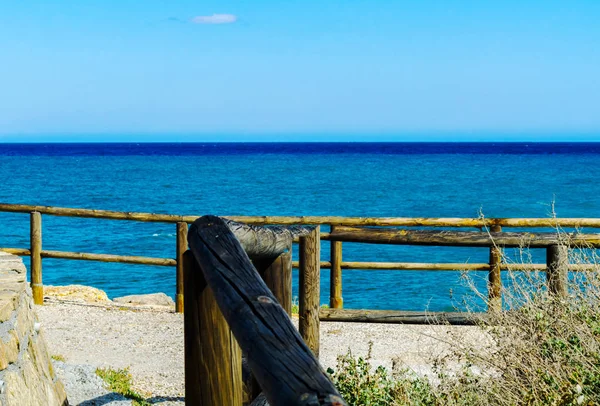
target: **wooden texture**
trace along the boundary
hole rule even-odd
[[[67,259],[74,260],[87,260],[103,262],[123,263],[147,265],[166,266],[176,266],[176,261],[175,259],[132,256],[127,256],[103,254],[55,251],[41,250],[41,256],[45,258]]]
[[[43,305],[43,294],[42,271],[42,258],[41,254],[42,250],[42,225],[41,214],[38,212],[32,212],[30,215],[30,256],[31,260],[30,265],[30,281],[32,292],[33,300],[36,305]]]
[[[546,247],[557,244],[557,233],[503,232],[490,233],[461,231],[441,231],[405,230],[378,228],[337,227],[335,231],[330,234],[330,241],[341,241],[398,245],[450,246],[488,247],[494,245],[505,247]],[[600,234],[590,234],[564,233],[564,242],[571,246],[600,247]]]
[[[502,298],[501,294],[502,288],[501,274],[502,256],[502,249],[496,245],[490,246],[489,263],[490,268],[488,276],[488,310],[493,311],[502,311]],[[490,228],[490,232],[498,233],[502,231],[501,227],[496,225]]]
[[[226,215],[222,217],[238,222],[257,225],[318,225],[367,226],[438,227],[472,227],[479,228],[497,225],[505,227],[544,227],[548,228],[565,227],[579,228],[583,227],[600,228],[600,218],[447,218],[413,218],[391,217],[350,217],[328,216],[248,216]],[[200,216],[196,215],[182,215],[110,211],[102,210],[31,205],[0,203],[0,212],[8,212],[29,213],[35,211],[45,214],[60,216],[110,219],[117,220],[129,220],[147,222],[158,222],[171,223],[184,222],[191,223]]]
[[[184,258],[184,277],[186,281],[184,325],[185,357],[185,378],[186,404],[208,406],[219,406],[224,405],[241,406],[243,401],[242,364],[241,350],[219,308],[212,289],[207,286],[202,272],[191,254],[185,253]]]
[[[567,281],[569,268],[568,251],[568,247],[556,244],[558,245],[552,245],[548,247],[546,253],[547,266],[546,277],[547,275],[548,288],[550,292],[559,296],[567,296]]]
[[[299,331],[304,340],[318,359],[319,356],[320,339],[319,334],[320,286],[320,228],[318,225],[311,233],[300,238],[299,254]]]
[[[30,249],[12,248],[0,248],[0,251],[3,251],[10,254],[21,256],[29,256],[32,254],[31,253]]]
[[[225,219],[223,220],[234,234],[250,258],[254,259],[263,258],[274,258],[285,252],[289,251],[294,238],[309,233],[311,229],[306,227],[283,227],[279,226],[267,227],[259,227],[240,223]]]
[[[183,266],[184,268],[183,256],[187,249],[187,239],[188,227],[187,223],[179,222],[176,226],[176,302],[176,313],[184,313],[184,273]]]
[[[273,259],[264,258],[252,260],[253,264],[268,287],[289,316],[291,316],[292,308],[292,262],[291,245],[290,250]]]
[[[368,310],[330,309],[320,309],[319,316],[320,320],[326,322],[330,321],[345,322],[378,323],[401,324],[440,324],[463,325],[472,325],[476,324],[485,317],[483,314],[477,314],[454,312],[417,312],[403,311],[381,310]]]
[[[330,275],[330,301],[329,306],[332,308],[343,308],[342,285],[342,242],[338,241],[331,241],[330,246],[330,264],[331,268]],[[335,230],[335,226],[332,226],[331,231]]]
[[[248,360],[250,367],[270,405],[337,405],[341,406],[345,404],[307,345],[303,341],[286,313],[263,281],[239,243],[222,219],[212,216],[205,216],[192,223],[188,236],[189,244],[208,284],[214,292],[218,292],[216,300]],[[186,315],[188,310],[186,303]]]

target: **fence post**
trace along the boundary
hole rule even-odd
[[[318,225],[310,234],[300,237],[299,250],[299,280],[299,331],[302,337],[318,359],[319,353],[320,340],[319,333],[320,287],[320,228]]]
[[[267,258],[253,259],[252,262],[262,278],[285,311],[291,316],[292,312],[292,262],[291,245],[287,252],[283,253],[277,257],[273,258]]]
[[[176,226],[176,313],[184,313],[184,263],[183,256],[187,249],[188,244],[187,241],[188,225],[184,222],[178,222]]]
[[[546,261],[547,269],[546,273],[549,292],[558,296],[563,297],[567,295],[568,266],[569,266],[568,255],[568,247],[563,245],[548,245],[546,256]]]
[[[41,255],[42,247],[42,233],[41,214],[38,212],[30,212],[30,219],[30,281],[34,303],[41,306],[43,302],[42,264],[42,259]]]
[[[342,271],[341,267],[342,261],[342,241],[331,241],[330,246],[330,260],[331,264],[330,277],[330,308],[343,308],[342,285]],[[332,234],[335,230],[335,226],[331,226]]]
[[[185,348],[185,394],[186,404],[208,406],[219,406],[224,405],[241,406],[243,394],[242,371],[242,357],[241,350],[219,308],[212,291],[207,285],[203,275],[191,251],[186,251],[183,257],[185,288],[184,338]]]
[[[488,278],[488,311],[500,311],[502,308],[502,293],[501,295],[502,288],[501,273],[502,249],[496,245],[492,245],[490,248],[489,262],[490,268]],[[492,225],[490,228],[490,232],[501,232],[502,230],[501,226],[497,225]]]

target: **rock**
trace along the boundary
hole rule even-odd
[[[122,297],[114,298],[113,302],[117,303],[126,304],[138,305],[151,306],[161,306],[174,307],[175,304],[172,298],[168,296],[164,293],[160,292],[160,293],[149,294],[139,295],[131,295]]]
[[[111,302],[105,292],[99,289],[87,286],[79,285],[68,285],[66,286],[44,286],[44,295],[58,299],[69,300],[91,303],[106,302]]]

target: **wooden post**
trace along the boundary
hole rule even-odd
[[[42,263],[42,259],[41,255],[42,247],[42,233],[41,214],[38,212],[31,212],[30,217],[30,273],[30,281],[34,303],[41,306],[43,302]]]
[[[300,237],[299,273],[299,331],[302,337],[317,358],[319,357],[319,353],[320,339],[319,335],[320,285],[320,228],[318,225],[310,234]]]
[[[241,351],[215,300],[213,292],[207,285],[203,275],[191,251],[187,251],[183,256],[185,289],[184,337],[185,345],[185,394],[186,404],[192,405],[213,406],[229,405],[241,406],[243,394]]]
[[[187,241],[188,225],[184,222],[178,222],[176,228],[176,313],[184,313],[184,267],[183,256],[187,249]]]
[[[492,245],[490,248],[489,263],[490,267],[488,279],[488,311],[502,311],[502,297],[501,292],[502,288],[501,275],[502,250],[496,245]],[[502,230],[501,226],[493,225],[489,230],[494,233],[503,231]]]
[[[330,259],[331,263],[330,278],[330,308],[343,308],[342,285],[342,271],[341,267],[342,261],[342,241],[331,241],[330,246]],[[331,226],[331,232],[335,232],[335,226]]]
[[[289,250],[275,258],[267,258],[255,259],[252,261],[258,272],[287,314],[291,316],[292,308],[292,262],[291,245]]]
[[[546,274],[549,292],[558,296],[563,297],[567,295],[567,291],[568,269],[569,265],[568,256],[568,246],[558,245],[552,245],[547,248],[546,262],[547,268]]]

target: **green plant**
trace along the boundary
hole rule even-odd
[[[65,362],[65,357],[59,354],[55,354],[51,356],[51,359],[57,361]]]
[[[135,406],[148,406],[151,404],[146,401],[142,395],[132,389],[132,377],[128,368],[115,370],[111,368],[97,368],[96,373],[100,378],[104,380],[107,385],[108,390],[122,395],[127,398],[132,400]]]

